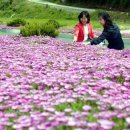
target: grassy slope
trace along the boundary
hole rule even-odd
[[[0,11],[0,23],[4,23],[4,24],[14,18],[18,18],[18,17],[26,19],[29,22],[45,22],[49,19],[55,19],[60,22],[61,25],[64,26],[74,25],[77,21],[77,14],[75,13],[71,13],[61,10],[54,9],[49,7],[49,6],[42,5],[28,2],[29,1],[25,1],[18,4],[14,5],[5,9],[5,10]],[[10,17],[13,16],[13,18]]]
[[[14,18],[18,17],[26,19],[29,22],[45,22],[49,19],[56,19],[61,25],[66,27],[67,25],[70,29],[71,28],[78,22],[77,18],[78,14],[76,13],[72,13],[59,9],[61,10],[50,8],[49,6],[45,5],[38,4],[27,2],[29,1],[24,0],[20,2],[19,1],[19,5],[17,2],[11,6],[6,8],[5,10],[1,10],[0,13],[0,22],[1,24],[5,23],[4,24]],[[111,13],[113,17],[116,21],[121,27],[127,27],[129,26],[129,22],[130,18],[129,14],[125,13],[123,13],[111,12]],[[91,14],[92,18],[92,21],[94,28],[101,28],[100,23],[99,25],[97,15],[99,11],[97,11]],[[10,17],[13,16],[13,18]]]

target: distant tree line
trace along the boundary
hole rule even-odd
[[[78,5],[80,6],[91,7],[95,7],[95,8],[97,7],[98,8],[102,7],[100,8],[113,9],[126,10],[130,10],[130,0],[50,0],[55,2],[59,1],[57,2],[63,2],[67,4],[76,5],[80,4]]]

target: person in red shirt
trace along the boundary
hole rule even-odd
[[[79,19],[79,23],[75,26],[74,33],[74,40],[72,41],[77,42],[87,42],[88,40],[92,40],[94,38],[94,34],[92,26],[90,20],[90,15],[87,11],[83,11],[79,14],[78,19]]]

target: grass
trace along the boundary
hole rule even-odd
[[[61,27],[72,28],[74,27],[77,22],[76,18],[75,20],[58,19],[57,20],[60,24]],[[29,18],[26,18],[26,21],[29,23],[44,23],[48,21],[49,19],[50,18],[46,19],[37,19],[31,18],[33,19]],[[7,25],[5,24],[12,20],[16,18],[1,18],[0,16],[0,24]]]
[[[10,122],[13,123],[15,122],[15,120],[22,116],[28,116],[31,114],[28,112],[20,112],[19,110],[15,110],[11,108],[9,108],[5,110],[5,113],[8,113],[6,114],[11,113],[15,113],[16,115],[16,117],[12,118],[9,119]],[[38,108],[38,106],[36,104],[32,105],[34,106],[33,111],[37,111],[42,112],[44,111],[44,108]],[[12,127],[14,126],[7,126],[6,125],[5,130],[16,130]],[[25,128],[24,130],[29,130]]]
[[[74,102],[72,103],[64,103],[59,105],[54,108],[58,111],[64,112],[63,111],[68,108],[72,109],[72,111],[77,112],[77,111],[82,112],[83,110],[83,106],[88,105],[92,107],[92,110],[90,110],[88,116],[86,118],[87,121],[90,122],[97,122],[97,119],[94,115],[94,113],[98,113],[99,112],[98,108],[98,104],[97,106],[96,101],[83,101],[79,99]]]
[[[55,107],[56,110],[62,112],[66,109],[68,108],[72,109],[73,112],[82,112],[83,110],[83,106],[88,105],[92,107],[92,110],[90,110],[85,120],[88,122],[97,122],[98,119],[94,116],[94,113],[98,113],[99,112],[98,108],[98,104],[97,106],[96,101],[83,101],[79,99],[78,98],[75,102],[71,103],[64,103],[59,105]],[[60,126],[56,129],[59,130],[75,130],[73,129],[75,128],[64,125],[61,125],[63,126]],[[69,113],[68,115],[70,116]]]
[[[87,101],[79,99],[77,99],[77,100],[71,103],[64,103],[60,104],[55,107],[55,110],[58,111],[62,112],[66,110],[65,109],[69,108],[74,112],[82,112],[83,110],[83,106],[88,105],[89,107],[90,105],[92,109],[89,112],[88,110],[88,114],[84,120],[86,120],[88,122],[97,122],[98,120],[98,118],[93,115],[100,112],[99,108],[98,110],[99,104],[96,103],[96,101],[87,100]],[[123,118],[113,117],[111,120],[116,123],[116,126],[112,129],[114,130],[118,130],[127,129],[127,125],[125,119]],[[16,119],[21,116],[23,115],[27,115],[28,117],[29,113],[30,112],[21,112],[18,110],[14,110],[10,108],[5,110],[5,113],[15,113],[17,115],[16,118],[10,118],[10,122],[14,123],[15,119]],[[59,126],[58,126],[57,130],[74,130],[74,128],[69,126],[63,125]],[[35,103],[33,111],[38,111],[43,112],[44,110],[44,108],[38,108],[38,107]],[[11,127],[5,127],[6,130],[14,130],[13,127],[9,126]],[[108,106],[108,108],[110,111],[114,111],[114,108],[110,106]],[[71,116],[70,112],[69,114],[68,112],[68,116]]]
[[[69,28],[73,28],[78,21],[77,16],[78,18],[78,14],[77,12],[73,13],[74,12],[68,12],[64,10],[60,9],[55,9],[50,7],[46,5],[44,5],[28,2],[27,0],[23,0],[18,3],[16,2],[11,6],[5,8],[4,10],[0,9],[0,24],[5,24],[13,19],[17,18],[21,18],[26,19],[26,21],[31,23],[31,22],[35,23],[34,22],[38,23],[36,22],[42,23],[46,22],[50,19],[54,19],[58,21],[62,27]],[[130,27],[129,22],[130,18],[129,13],[114,12],[110,12],[113,17],[114,21],[122,28],[128,28],[129,25]],[[102,28],[98,21],[98,20],[97,16],[100,11],[99,9],[91,14],[91,20],[94,28]]]
[[[74,130],[74,128],[69,126],[63,125],[59,126],[56,130]]]
[[[8,110],[7,108],[5,112],[8,113],[14,113],[18,116],[15,118],[11,118],[8,120],[12,123],[14,123],[15,119],[17,119],[19,117],[25,115],[23,116],[27,115],[28,117],[29,113],[28,112],[24,113],[26,112],[19,112],[18,110],[14,110],[10,108],[8,108]],[[5,126],[5,130],[16,130],[12,127],[14,126]]]
[[[98,120],[94,115],[95,113],[99,113],[100,111],[98,109],[98,104],[97,106],[96,101],[83,101],[79,99],[78,100],[72,103],[64,103],[59,105],[54,108],[58,111],[59,111],[63,112],[65,109],[70,108],[73,110],[71,111],[77,112],[77,111],[81,112],[83,111],[82,107],[83,109],[83,106],[88,105],[92,107],[92,109],[93,110],[89,111],[87,118],[86,116],[86,121],[89,122],[97,122]],[[112,121],[116,123],[116,126],[112,129],[114,130],[118,130],[127,129],[127,125],[125,119],[122,119],[117,117],[114,117],[113,116]],[[72,126],[71,128],[70,128],[66,126],[62,125],[64,126],[61,126],[57,129],[60,130],[73,130]],[[110,111],[114,111],[114,107],[113,109],[110,105],[109,109]]]
[[[125,119],[120,119],[116,117],[115,116],[112,120],[117,124],[113,130],[120,130],[127,129],[127,125]]]
[[[23,0],[18,3],[15,1],[15,4],[7,7],[2,10],[1,8],[0,13],[0,17],[9,18],[18,18],[18,17],[27,19],[31,18],[29,19],[62,19],[71,20],[76,19],[77,14],[76,13],[72,13],[65,11],[61,9],[58,9],[52,8],[46,5],[44,5],[28,2],[27,0]]]
[[[56,20],[60,23],[61,27],[65,28],[66,30],[66,28],[71,29],[73,29],[76,24],[77,24],[78,20],[77,19],[71,20],[62,19],[58,19]],[[44,23],[48,21],[50,19],[36,19],[32,18],[31,20],[31,18],[27,18],[26,21],[29,23]],[[115,22],[118,24],[116,25],[119,25],[121,29],[128,29],[129,25],[130,27],[129,23],[125,22],[126,23],[119,21]],[[92,20],[92,24],[94,29],[96,28],[97,30],[97,28],[101,29],[102,27],[99,22],[95,19],[96,20]],[[3,24],[4,25],[10,21],[14,19],[15,18],[0,18],[0,24]]]
[[[123,85],[125,81],[125,78],[122,76],[117,76],[116,78],[117,82]]]
[[[78,20],[77,19],[71,20],[61,19],[57,19],[57,20],[60,24],[60,26],[66,29],[73,29],[74,27],[78,22]],[[32,23],[44,23],[48,21],[50,19],[32,19],[28,18],[30,19],[26,19],[27,22]],[[121,29],[128,29],[129,25],[130,27],[129,23],[126,23],[118,21],[116,22],[118,26],[119,25]],[[95,20],[91,19],[93,20],[90,22],[92,22],[93,28],[100,29],[102,29],[102,27],[98,21],[97,20],[99,19]],[[7,18],[0,18],[0,23],[4,23],[5,24],[9,21],[13,19]]]
[[[88,105],[90,105],[94,110],[98,111],[96,101],[83,101],[79,99],[74,102],[72,103],[64,103],[57,106],[54,108],[58,111],[62,111],[61,112],[65,110],[67,108],[71,108],[74,112],[78,111],[82,111],[83,109],[82,110],[83,106]]]
[[[36,90],[38,90],[39,84],[35,83],[36,82],[32,82],[31,86]]]
[[[10,73],[6,73],[6,76],[9,78],[11,78],[11,74]]]
[[[125,81],[125,78],[121,75],[119,76],[115,76],[114,78],[108,77],[105,79],[116,82],[123,85]]]

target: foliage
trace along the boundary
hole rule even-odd
[[[20,1],[22,0],[18,0],[19,2],[16,1],[11,4],[11,5],[3,3],[3,5],[8,5],[5,7],[6,6],[1,7],[2,5],[0,1],[0,17],[6,17],[10,18],[9,17],[17,18],[21,17],[19,18],[25,18],[42,19],[65,19],[70,16],[72,18],[70,19],[74,19],[77,18],[77,14],[75,13],[70,13],[63,10],[54,8],[50,8],[49,6],[36,4],[36,3],[29,2],[26,0]]]
[[[58,29],[60,28],[60,24],[55,20],[50,20],[45,24],[49,25],[53,25],[56,29]]]
[[[63,0],[63,2],[71,4],[73,4],[77,3],[79,5],[86,7],[90,6],[94,7],[112,9],[116,9],[114,8],[122,10],[127,10],[125,9],[129,10],[130,2],[129,0],[90,0],[92,1],[88,0]],[[57,0],[53,0],[53,2],[57,2]]]
[[[25,27],[21,28],[21,35],[26,36],[31,36],[38,35],[36,36],[42,35],[54,37],[58,36],[58,32],[55,27],[51,24],[48,24],[44,23],[46,24],[40,23],[42,24],[36,23],[29,23],[31,24],[27,24]]]
[[[9,26],[24,26],[26,23],[27,22],[23,19],[18,18],[16,19],[15,19],[11,21],[10,21],[6,24]]]

